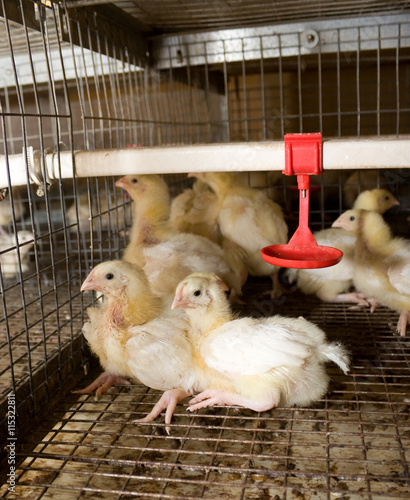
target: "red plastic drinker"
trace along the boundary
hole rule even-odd
[[[298,268],[317,268],[328,267],[336,264],[343,258],[343,253],[338,249],[326,246],[319,246],[308,226],[309,210],[309,175],[317,175],[322,173],[322,136],[319,132],[310,134],[285,134],[285,175],[297,175],[297,180],[299,192],[299,226],[292,237],[288,244],[272,245],[261,249],[262,258],[271,264],[283,267]]]

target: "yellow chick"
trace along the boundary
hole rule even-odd
[[[207,173],[189,174],[197,177],[209,184],[218,197],[220,205],[218,217],[218,223],[223,237],[236,244],[236,249],[240,249],[244,263],[249,274],[253,276],[271,276],[273,282],[272,297],[282,294],[278,278],[279,267],[267,263],[262,257],[260,252],[262,248],[269,245],[286,243],[288,236],[288,228],[283,216],[282,210],[280,206],[268,198],[266,192],[238,185],[233,174],[226,172],[221,173],[209,172]],[[227,254],[228,261],[238,258],[237,252],[234,250]]]
[[[391,208],[400,204],[398,200],[394,197],[392,193],[386,189],[382,188],[375,188],[377,189],[368,190],[361,192],[357,197],[353,205],[353,209],[360,209],[372,211],[382,214]]]
[[[199,270],[214,272],[227,282],[236,298],[241,295],[241,286],[240,277],[231,269],[221,247],[203,236],[187,233],[179,233],[169,225],[170,199],[168,189],[164,180],[156,175],[137,175],[135,176],[125,176],[115,184],[127,190],[134,202],[133,221],[130,238],[130,242],[124,252],[123,260],[136,263],[142,267],[147,275],[153,291],[158,294],[173,295],[177,285],[186,275]]]
[[[360,193],[359,186],[360,185],[361,190],[371,190],[380,187],[386,187],[386,183],[381,175],[381,171],[377,169],[355,171],[343,182],[343,198],[347,207],[354,208],[354,203]]]
[[[83,325],[83,333],[89,344],[91,349],[98,357],[105,372],[89,386],[77,392],[81,393],[90,392],[97,388],[97,396],[116,383],[124,383],[128,377],[135,379],[152,388],[166,391],[152,411],[143,421],[152,421],[163,409],[167,409],[165,423],[169,425],[175,407],[179,400],[194,392],[196,379],[192,364],[191,344],[187,334],[189,324],[184,314],[177,314],[169,309],[169,304],[153,294],[144,272],[137,265],[122,261],[108,261],[97,265],[82,284],[81,291],[94,290],[104,295],[102,303],[95,307],[90,307],[86,310],[90,320]]]
[[[343,258],[338,264],[326,268],[312,269],[290,269],[285,272],[289,280],[296,283],[299,289],[306,294],[314,294],[323,301],[330,302],[350,302],[363,306],[370,305],[360,292],[350,291],[353,286],[354,262],[354,252],[356,237],[353,233],[339,228],[329,228],[313,233],[318,244],[337,248],[343,252]],[[355,208],[371,210],[382,213],[399,204],[398,200],[388,191],[384,189],[376,189],[362,192],[357,198],[354,204]]]
[[[143,255],[143,247],[155,244],[172,235],[176,234],[176,231],[171,229],[168,224],[170,209],[170,197],[168,188],[164,180],[159,175],[127,175],[116,181],[116,186],[125,189],[133,200],[133,217],[129,243],[126,248],[123,255],[123,260],[136,263],[142,267],[145,262]]]
[[[410,242],[399,238],[392,237],[389,227],[381,215],[376,212],[361,210],[350,210],[342,214],[333,224],[333,227],[339,227],[352,232],[356,237],[354,274],[353,279],[354,286],[366,297],[390,308],[400,313],[397,329],[401,336],[405,336],[407,325],[410,321]]]
[[[339,365],[346,374],[349,366],[349,358],[344,348],[334,343],[327,343],[323,331],[303,318],[287,318],[276,316],[259,319],[251,318],[234,319],[230,310],[226,294],[226,286],[217,276],[207,273],[194,273],[183,280],[177,288],[172,307],[185,309],[190,321],[190,334],[194,351],[194,358],[197,369],[203,374],[204,380],[200,383],[207,388],[190,401],[189,410],[193,411],[204,407],[216,405],[237,405],[249,408],[255,411],[265,411],[277,406],[307,405],[323,396],[327,390],[328,378],[324,366],[325,362],[331,360]],[[233,389],[226,388],[228,383],[232,384]]]

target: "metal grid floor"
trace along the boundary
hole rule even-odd
[[[19,453],[23,460],[16,477],[16,494],[8,493],[6,484],[0,491],[5,498],[34,499],[76,499],[83,498],[120,499],[142,498],[181,499],[258,499],[315,500],[341,498],[345,500],[409,498],[410,484],[409,468],[410,456],[410,340],[393,335],[398,315],[382,307],[371,314],[365,309],[352,309],[347,305],[322,303],[313,297],[305,297],[296,292],[275,303],[260,296],[270,285],[269,280],[257,279],[248,284],[245,293],[247,304],[242,310],[242,314],[267,315],[279,313],[291,316],[302,315],[324,328],[331,340],[341,339],[353,354],[352,370],[347,377],[333,365],[328,366],[331,382],[326,398],[307,408],[284,408],[258,414],[249,410],[226,407],[204,409],[191,415],[186,410],[186,400],[177,407],[169,437],[165,432],[162,418],[151,424],[134,425],[132,421],[145,415],[157,401],[160,393],[139,385],[115,387],[95,401],[94,396],[68,394],[22,445],[28,451]]]

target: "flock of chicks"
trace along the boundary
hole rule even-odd
[[[121,260],[103,262],[92,270],[82,285],[81,291],[93,290],[104,295],[103,300],[87,310],[90,321],[84,324],[83,333],[104,369],[102,375],[79,393],[96,392],[97,397],[116,383],[127,383],[130,377],[152,388],[165,392],[149,414],[142,421],[151,422],[165,409],[165,424],[168,431],[174,409],[179,401],[191,395],[188,410],[192,411],[212,405],[237,405],[263,412],[277,406],[308,405],[324,395],[329,384],[324,364],[333,360],[346,374],[349,369],[349,356],[343,345],[327,342],[323,331],[303,318],[286,318],[278,315],[259,319],[234,316],[230,302],[241,302],[241,289],[248,276],[271,276],[273,284],[272,298],[283,293],[278,278],[278,268],[267,263],[261,258],[260,249],[268,245],[287,242],[288,230],[281,208],[266,196],[265,192],[239,185],[231,173],[200,173],[193,187],[171,201],[167,185],[159,175],[128,175],[117,181],[116,185],[126,190],[133,201],[133,219],[129,242]],[[388,191],[379,189],[360,194],[353,208],[334,221],[333,228],[316,233],[317,242],[343,249],[344,258],[338,265],[328,269],[288,271],[289,275],[305,293],[313,293],[325,301],[353,302],[374,308],[381,303],[401,312],[398,329],[403,336],[410,317],[410,243],[392,237],[380,213],[399,203]]]

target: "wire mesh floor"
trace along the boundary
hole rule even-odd
[[[134,424],[132,420],[146,416],[161,394],[140,385],[114,387],[97,401],[90,395],[68,394],[21,446],[28,451],[21,455],[23,461],[17,472],[15,494],[7,492],[7,484],[0,489],[5,498],[31,499],[77,499],[81,498],[122,499],[140,498],[183,499],[234,499],[315,500],[339,498],[344,500],[409,498],[410,486],[409,466],[410,458],[410,344],[408,339],[394,335],[398,315],[382,307],[371,314],[365,309],[352,309],[348,305],[323,303],[314,298],[294,293],[275,303],[260,296],[270,283],[266,280],[255,280],[246,287],[247,304],[242,310],[242,314],[263,315],[282,314],[292,316],[302,315],[324,328],[330,340],[342,340],[353,354],[352,372],[346,377],[336,366],[328,365],[331,383],[326,397],[308,408],[284,408],[261,413],[230,407],[204,409],[192,414],[186,411],[186,400],[177,406],[169,437],[165,432],[162,417],[150,424]]]

